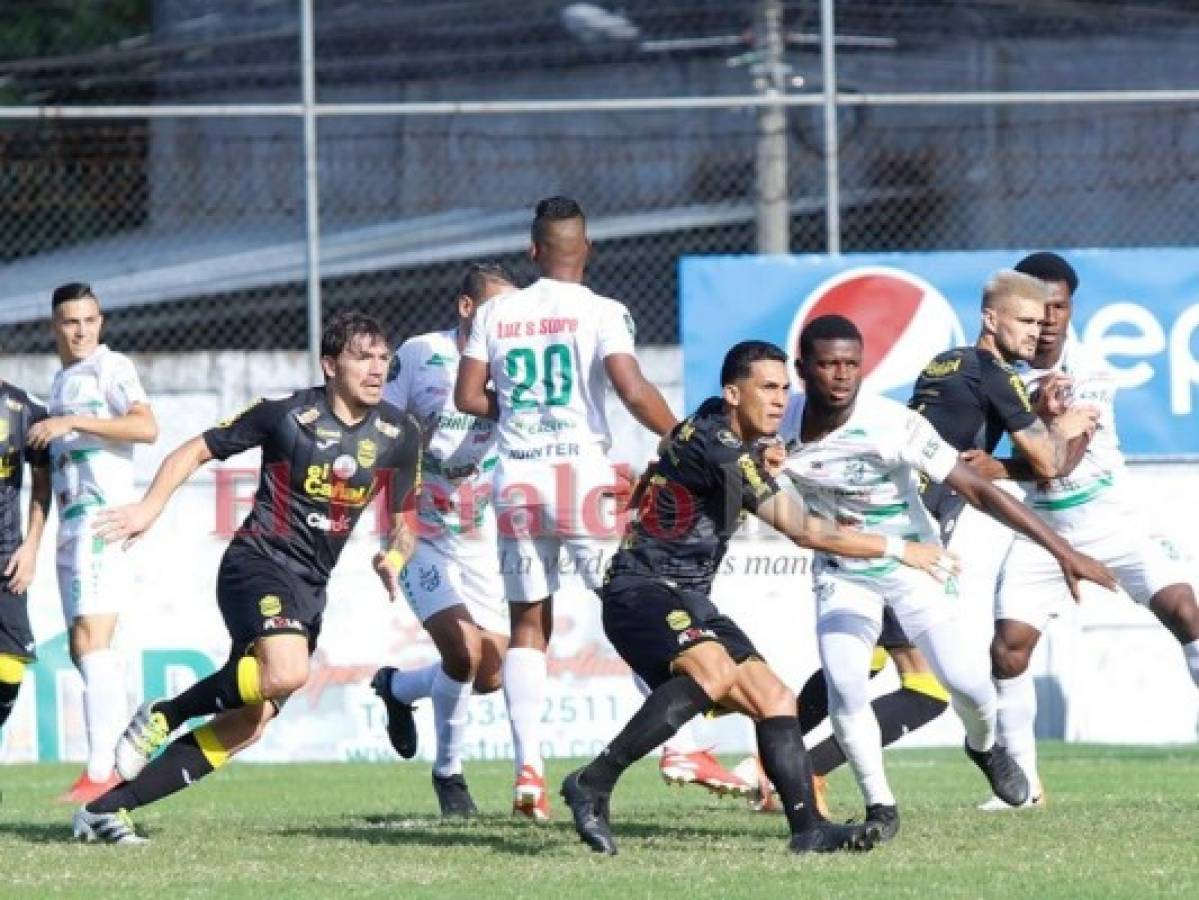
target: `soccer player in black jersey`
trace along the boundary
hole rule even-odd
[[[47,417],[47,411],[16,386],[0,381],[0,730],[4,726],[15,704],[27,664],[36,658],[35,643],[29,623],[26,591],[34,579],[37,553],[47,518],[51,495],[48,450],[31,447],[27,439],[30,426]],[[31,490],[27,534],[21,535],[20,495],[26,463],[31,469]]]
[[[352,311],[336,315],[324,330],[320,351],[326,385],[302,390],[280,400],[264,400],[182,445],[165,459],[141,502],[106,512],[97,527],[101,538],[131,544],[153,524],[171,496],[202,464],[256,447],[262,448],[262,471],[252,510],[222,557],[216,599],[233,644],[224,667],[175,697],[143,704],[117,746],[117,769],[126,782],[76,812],[73,826],[77,837],[119,843],[140,843],[126,812],[170,795],[212,772],[233,755],[257,741],[286,698],[306,684],[310,657],[320,632],[327,580],[357,520],[378,492],[385,491],[393,515],[388,545],[375,556],[374,565],[392,600],[398,595],[397,577],[416,534],[412,513],[419,484],[420,428],[411,416],[380,400],[391,351],[376,320]],[[177,738],[151,763],[150,756],[189,718],[217,714],[210,722]]]
[[[953,556],[940,548],[861,534],[804,514],[798,502],[784,494],[767,471],[755,442],[778,431],[787,398],[788,380],[783,350],[766,342],[748,340],[730,349],[721,370],[722,396],[711,398],[670,433],[637,501],[637,515],[611,563],[602,592],[604,632],[623,659],[653,689],[647,700],[600,756],[565,779],[562,789],[581,839],[597,852],[617,852],[608,821],[609,795],[625,768],[671,737],[681,724],[715,706],[745,713],[755,720],[763,767],[780,792],[791,831],[791,850],[801,852],[871,849],[878,834],[876,825],[843,826],[830,823],[815,809],[810,765],[795,715],[795,697],[758,654],[749,638],[709,600],[709,591],[730,539],[747,512],[754,514],[802,546],[860,558],[892,557],[947,578],[956,568]]]
[[[982,294],[981,330],[975,345],[946,350],[930,361],[917,379],[909,406],[927,418],[943,439],[971,461],[973,451],[992,451],[1006,432],[1041,478],[1068,473],[1079,460],[1086,443],[1078,437],[1094,429],[1095,409],[1079,406],[1047,425],[1034,409],[1013,364],[1033,358],[1048,297],[1047,287],[1037,279],[1015,271],[1001,270],[990,277]],[[888,607],[878,645],[896,663],[902,687],[873,701],[885,746],[936,718],[948,706],[948,695],[919,651],[911,644]],[[942,538],[947,547],[966,501],[947,484],[924,483],[922,499],[940,526]],[[819,724],[827,715],[827,682],[822,669],[816,672],[799,693],[800,719],[805,734]],[[845,754],[832,736],[811,749],[818,790],[823,788],[821,777],[845,762]],[[871,663],[872,675],[883,669],[886,658],[878,651]]]

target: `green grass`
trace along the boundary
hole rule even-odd
[[[642,762],[627,774],[615,795],[613,816],[621,853],[614,859],[596,857],[578,843],[560,801],[554,824],[539,828],[506,815],[512,773],[507,763],[473,763],[466,772],[484,816],[473,823],[444,824],[437,819],[426,766],[415,764],[234,765],[192,789],[134,815],[152,845],[132,848],[75,845],[69,840],[69,810],[49,802],[78,772],[73,766],[0,766],[0,896],[284,896],[517,897],[778,896],[845,897],[1199,897],[1199,748],[1159,750],[1048,745],[1042,749],[1042,770],[1051,795],[1045,810],[986,815],[973,809],[983,794],[981,778],[959,752],[899,750],[888,755],[889,772],[901,803],[903,826],[897,841],[868,855],[793,858],[786,853],[782,817],[753,814],[735,800],[717,800],[696,789],[668,789],[659,782],[653,762]],[[858,812],[858,794],[843,771],[832,779],[833,812],[847,817]],[[555,785],[571,764],[560,760],[549,767]]]

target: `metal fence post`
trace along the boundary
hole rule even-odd
[[[787,170],[787,109],[781,102],[759,108],[756,172],[757,190],[756,216],[757,222],[757,252],[767,254],[787,254],[789,246],[790,211]],[[761,57],[758,82],[764,97],[782,100],[786,89],[785,67],[783,62],[782,5],[780,0],[762,0],[759,41]]]
[[[837,96],[835,50],[834,0],[821,0],[821,50],[823,79],[826,203],[826,248],[829,255],[836,256],[841,254],[840,194],[839,185],[839,146],[837,126]]]
[[[320,269],[319,198],[315,81],[315,48],[313,10],[313,0],[300,0],[301,22],[301,58],[305,195],[307,283],[307,333],[309,369],[309,384],[321,384],[320,351],[322,324]]]

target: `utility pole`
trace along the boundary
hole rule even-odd
[[[785,254],[789,252],[790,210],[788,187],[787,130],[787,109],[781,102],[760,107],[758,115],[758,132],[756,162],[756,204],[757,252],[761,254]],[[757,32],[758,61],[754,68],[755,86],[763,96],[782,99],[786,91],[788,69],[783,59],[784,42],[782,0],[762,0]]]

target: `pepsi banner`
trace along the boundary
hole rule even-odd
[[[808,319],[836,312],[853,320],[863,330],[865,387],[906,402],[917,374],[936,353],[953,346],[973,343],[979,333],[981,288],[997,269],[1009,268],[1026,254],[1021,251],[954,252],[792,256],[684,257],[680,263],[680,308],[687,410],[718,391],[720,362],[730,345],[749,338],[778,342],[794,357],[800,331]],[[1072,322],[1073,332],[1113,369],[1119,389],[1116,406],[1121,443],[1125,453],[1142,456],[1199,455],[1199,430],[1191,419],[1199,390],[1199,250],[1173,249],[1097,249],[1061,251],[1080,275]]]

